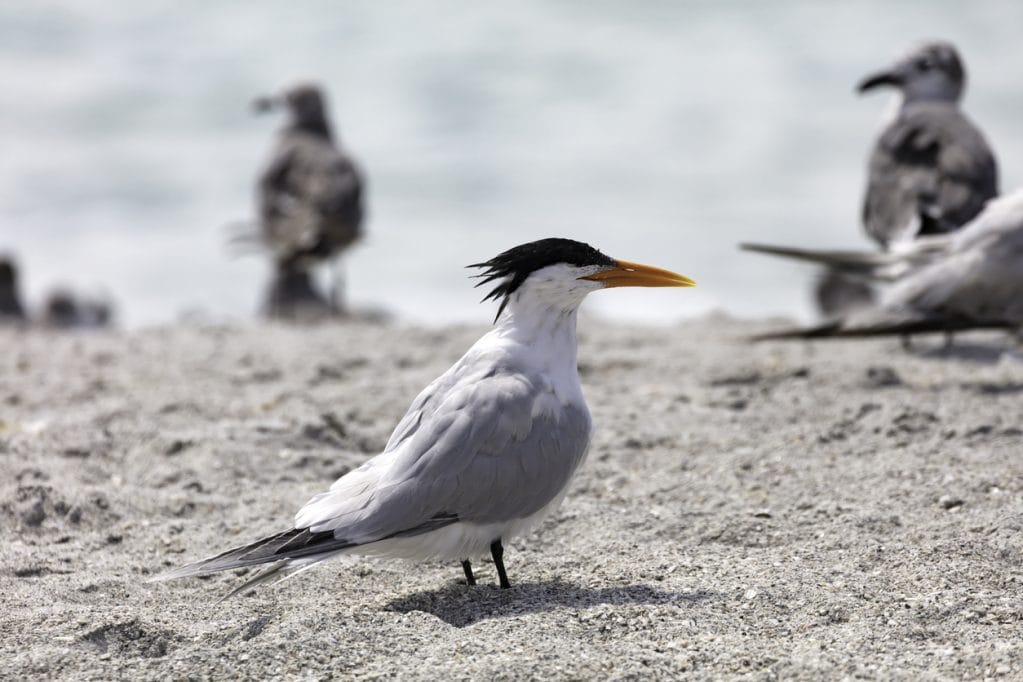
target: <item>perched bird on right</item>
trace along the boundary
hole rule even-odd
[[[969,223],[998,192],[998,171],[995,157],[983,135],[958,106],[966,84],[966,72],[956,48],[946,41],[926,42],[888,68],[863,79],[857,89],[861,94],[884,86],[896,88],[903,99],[895,116],[883,129],[876,141],[869,158],[867,183],[861,220],[866,232],[886,253],[912,250],[915,239],[952,232]],[[841,316],[859,307],[870,307],[878,301],[869,276],[873,269],[826,268],[818,280],[815,293],[819,309],[827,317]],[[743,249],[828,264],[833,253],[757,244],[744,244]]]
[[[310,271],[317,265],[331,263],[363,235],[364,205],[364,179],[356,163],[340,146],[328,118],[324,96],[320,87],[304,83],[293,86],[279,96],[257,98],[253,106],[260,112],[285,108],[289,117],[269,161],[260,176],[257,188],[260,241],[272,254],[275,270],[265,306],[267,314],[273,317],[291,317],[298,313],[343,313],[345,309],[338,272],[330,296],[325,298],[316,290]]]
[[[857,88],[862,93],[884,86],[897,88],[903,99],[898,114],[879,136],[870,157],[866,194],[863,207],[863,222],[866,232],[885,250],[900,250],[917,237],[954,231],[973,219],[990,199],[998,195],[998,173],[995,158],[983,135],[958,107],[966,83],[966,72],[956,49],[951,43],[935,41],[923,44],[889,68],[864,79]]]

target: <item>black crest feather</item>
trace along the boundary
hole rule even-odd
[[[496,256],[488,261],[467,266],[471,268],[479,268],[483,271],[473,276],[481,279],[475,286],[482,286],[494,281],[500,282],[482,300],[501,300],[496,318],[502,313],[509,298],[533,272],[554,264],[564,263],[578,267],[598,265],[603,266],[614,266],[616,261],[594,248],[582,242],[563,238],[549,238],[516,246]]]

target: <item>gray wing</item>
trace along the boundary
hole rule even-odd
[[[313,498],[296,517],[296,525],[316,533],[328,530],[358,543],[372,542],[421,525],[432,518],[453,518],[464,522],[485,523],[526,517],[540,510],[562,491],[585,456],[590,439],[591,419],[584,404],[564,404],[554,393],[546,377],[525,375],[514,371],[493,370],[482,377],[463,377],[442,394],[430,396],[406,425],[416,425],[397,438],[396,446],[376,459],[372,470],[359,475],[372,477],[372,484],[354,488],[342,477],[329,492]]]
[[[886,249],[920,236],[954,231],[974,218],[998,190],[997,166],[994,156],[982,134],[955,106],[926,103],[908,106],[880,136],[870,158],[867,190],[863,208],[863,222],[867,233]]]
[[[897,283],[886,292],[879,308],[854,314],[841,324],[841,331],[847,334],[874,330],[896,328],[928,330],[950,330],[978,327],[1013,327],[1023,324],[1023,191],[995,202],[953,241],[946,256],[914,272]]]
[[[419,393],[393,431],[384,449],[385,453],[391,452],[417,430],[425,418],[432,415],[447,394],[456,384],[461,373],[465,371],[466,359],[462,358],[446,372],[432,382]]]
[[[1017,325],[1023,323],[1023,191],[992,203],[978,219],[957,236],[948,255],[899,282],[885,297],[882,306],[886,310],[922,318],[970,322],[980,326]]]

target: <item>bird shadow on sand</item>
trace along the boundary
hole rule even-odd
[[[577,586],[563,581],[519,584],[504,590],[488,585],[473,586],[451,585],[441,589],[420,592],[390,601],[385,608],[398,613],[426,612],[453,626],[461,628],[485,620],[562,609],[584,609],[606,604],[611,605],[691,605],[721,596],[716,593],[703,591],[691,592],[663,591],[648,585],[634,585],[596,589]]]

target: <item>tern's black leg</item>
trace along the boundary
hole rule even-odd
[[[955,334],[951,331],[946,331],[944,337],[944,350],[950,350],[954,345],[954,338]]]
[[[492,543],[490,548],[495,565],[497,569],[501,588],[506,589],[511,587],[503,561],[503,546],[501,540],[499,539]]]
[[[476,585],[476,580],[474,576],[470,560],[466,559],[461,562],[463,570],[465,574],[466,580],[467,585],[472,586]]]
[[[901,341],[902,347],[904,351],[911,351],[913,346],[912,341],[912,336],[909,334],[902,334],[901,337]]]

